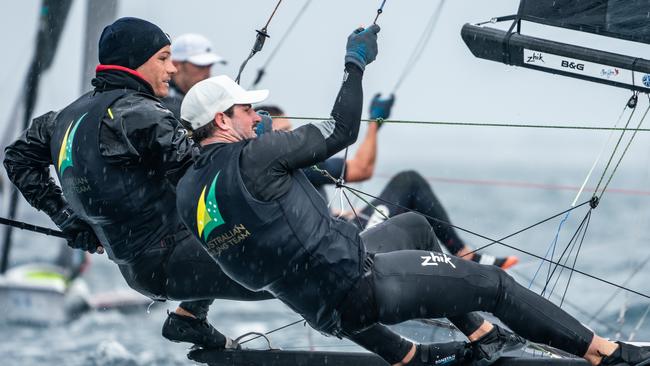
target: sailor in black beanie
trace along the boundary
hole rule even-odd
[[[171,45],[170,37],[165,33],[156,25],[145,20],[131,17],[125,17],[119,19],[112,24],[104,28],[99,41],[99,63],[105,65],[118,65],[134,70],[143,64],[152,56],[161,49],[166,46]]]
[[[105,27],[100,37],[98,49],[100,64],[96,67],[97,78],[93,80],[93,87],[102,87],[102,83],[112,84],[112,79],[109,72],[107,81],[105,71],[121,71],[120,75],[129,74],[136,77],[137,81],[145,81],[147,85],[139,85],[135,90],[146,91],[160,98],[168,95],[170,77],[177,72],[171,61],[171,42],[169,36],[156,25],[145,20],[131,17],[125,17],[117,20],[112,24]]]
[[[121,18],[105,28],[99,42],[99,62],[92,84],[95,88],[59,112],[51,112],[35,119],[28,130],[6,150],[5,164],[10,178],[32,205],[48,214],[63,232],[74,239],[68,245],[92,252],[106,250],[110,259],[116,263],[128,284],[137,291],[156,300],[169,299],[183,301],[167,319],[163,328],[163,336],[173,341],[190,342],[206,348],[232,347],[234,343],[208,324],[206,318],[208,309],[214,298],[241,300],[271,299],[271,295],[265,292],[251,292],[230,279],[183,226],[177,213],[174,185],[191,162],[193,144],[173,114],[163,106],[158,98],[167,95],[171,76],[177,71],[171,60],[170,39],[159,27],[145,20],[134,18]],[[61,188],[50,178],[47,163],[55,165]]]

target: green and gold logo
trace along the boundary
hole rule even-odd
[[[64,136],[59,153],[58,166],[57,166],[60,176],[63,176],[64,171],[69,167],[73,167],[72,150],[72,146],[75,134],[80,124],[88,113],[84,113],[74,124],[74,120],[71,122]]]
[[[216,185],[220,172],[220,170],[216,175],[211,184],[206,198],[207,185],[204,187],[198,201],[197,214],[197,219],[198,235],[206,241],[212,231],[216,228],[225,223],[220,213],[215,195]]]

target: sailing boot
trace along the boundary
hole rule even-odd
[[[478,340],[470,344],[472,348],[473,357],[474,361],[473,365],[482,366],[490,365],[496,362],[503,354],[508,352],[522,349],[527,345],[527,341],[511,332],[496,325],[495,324],[493,329]]]
[[[519,262],[518,258],[515,256],[500,257],[496,257],[491,255],[485,254],[474,253],[474,255],[471,260],[480,264],[489,265],[494,265],[501,268],[505,270],[515,265]]]
[[[472,350],[469,343],[456,341],[455,342],[424,344],[418,344],[416,347],[416,352],[412,359],[405,365],[410,366],[423,366],[444,365],[448,366],[457,365],[464,365],[472,359]]]
[[[238,344],[218,331],[203,318],[196,318],[180,315],[170,312],[162,328],[162,336],[173,342],[187,342],[203,348],[212,349],[239,348]]]
[[[621,342],[617,342],[619,346],[611,355],[603,357],[599,365],[602,366],[646,366],[650,365],[650,347],[647,346],[643,347],[636,346]]]

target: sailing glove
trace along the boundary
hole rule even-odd
[[[396,98],[392,93],[389,98],[381,98],[381,94],[377,93],[372,99],[369,111],[369,116],[371,120],[376,120],[380,128],[382,123],[382,122],[390,117],[392,107]]]
[[[67,237],[67,243],[71,248],[84,250],[92,254],[97,252],[101,254],[104,250],[99,240],[90,226],[76,215],[69,207],[66,207],[51,217],[54,222]]]
[[[364,70],[366,65],[374,61],[378,53],[377,40],[377,35],[380,30],[380,26],[374,24],[365,29],[361,28],[356,29],[348,38],[346,48],[345,63],[352,63]]]
[[[272,118],[268,112],[263,110],[260,110],[256,113],[263,119],[256,125],[255,130],[257,137],[259,137],[265,133],[270,133],[273,129],[272,122]]]

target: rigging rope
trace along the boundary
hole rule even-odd
[[[527,124],[501,123],[458,122],[442,121],[427,121],[405,120],[396,120],[386,119],[381,123],[408,124],[431,125],[454,126],[483,127],[525,128],[538,129],[582,130],[605,131],[625,131],[646,132],[650,132],[650,128],[640,128],[636,129],[632,128],[603,127],[593,126],[565,125],[549,125]],[[332,117],[315,117],[293,116],[271,116],[273,117],[284,118],[290,120],[321,121],[330,119]],[[376,122],[372,119],[361,119],[360,122]]]
[[[285,33],[282,37],[278,42],[276,47],[272,51],[260,69],[258,69],[258,73],[254,81],[251,86],[251,88],[256,87],[262,79],[266,72],[266,69],[284,43],[285,41],[292,32],[298,22],[305,12],[308,7],[312,2],[312,0],[307,0],[304,4],[301,9],[293,20]]]
[[[586,318],[591,316],[591,314],[587,313],[582,307],[571,302],[567,300],[564,302],[575,311]],[[592,320],[606,328],[610,332],[615,332],[617,329],[612,325],[601,320],[596,318]],[[522,278],[524,281],[528,282],[532,279],[516,269],[512,268],[508,270],[508,271],[513,273]]]
[[[274,329],[268,332],[259,334],[257,336],[239,343],[241,345],[249,342],[263,337],[266,338],[266,336],[270,334],[286,328],[302,322],[306,322],[302,319],[300,319],[293,322]]]
[[[548,262],[562,268],[570,269],[577,273],[589,278],[596,280],[614,287],[622,289],[645,298],[650,299],[650,295],[631,289],[577,269],[573,269],[562,264],[548,259],[523,249],[504,243],[502,239],[495,239],[441,220],[420,212],[386,200],[343,184],[342,187],[347,189],[354,194],[357,193],[362,194],[392,206],[411,212],[417,213],[430,220],[459,230],[485,240],[491,241],[490,243],[474,250],[466,255],[486,248],[494,244],[498,244],[535,258]],[[542,223],[576,209],[584,205],[592,203],[594,200],[589,200],[575,207],[570,208],[560,213],[548,218],[517,232],[520,233]],[[506,239],[517,234],[512,234],[505,237]]]
[[[373,24],[376,24],[379,17],[383,12],[383,9],[385,5],[386,1],[387,0],[383,0],[380,6],[377,10],[377,13],[375,18],[373,22]]]
[[[606,141],[603,145],[597,157],[591,167],[588,173],[576,195],[571,205],[573,207],[579,199],[595,168],[600,160],[612,137],[615,130],[609,130],[611,131]],[[622,133],[621,138],[627,129],[636,109],[637,102],[631,103],[637,100],[637,93],[634,93],[631,98],[627,101],[614,126],[614,129],[616,129],[623,117],[627,108],[631,108],[632,110]],[[550,252],[550,259],[554,258],[556,246],[562,229],[571,214],[568,211],[566,215],[559,223],[556,233],[544,257],[547,258]],[[614,149],[600,179],[601,181],[605,175],[612,159],[620,142],[620,137],[619,142]],[[544,262],[540,262],[539,266],[536,271],[528,287],[530,289],[543,266]],[[549,268],[542,296],[552,276],[551,266],[549,263]],[[598,204],[599,198],[592,202],[592,210]],[[594,190],[597,191],[598,187]]]
[[[591,167],[585,179],[571,205],[574,206],[578,200],[591,176],[595,168],[599,162],[603,154],[610,142],[615,132],[611,130],[606,141],[603,145],[597,157]],[[616,128],[622,119],[629,105],[629,100],[628,105],[624,106],[614,126]],[[633,107],[631,114],[632,115],[637,108]]]
[[[594,191],[594,195],[597,195],[598,190],[606,175],[608,170],[624,136],[626,131],[624,129],[621,133],[617,142],[609,159]],[[632,111],[625,125],[625,129],[627,129],[633,117],[636,110],[636,105]],[[650,104],[638,126],[640,127],[641,124],[647,115],[647,114],[650,109]],[[602,192],[604,194],[604,188]],[[624,154],[620,157],[622,158]],[[620,164],[620,159],[619,162]]]
[[[617,289],[593,314],[591,314],[589,319],[586,323],[587,325],[594,321],[597,321],[597,318],[611,302],[617,297],[621,290],[622,289]],[[650,260],[650,254],[636,266],[633,270],[628,277],[623,283],[625,287],[646,265]]]
[[[572,245],[574,241],[579,235],[582,231],[591,210],[585,215],[578,228],[569,241],[569,242],[562,252],[558,260],[558,264],[563,258],[569,248],[573,249]],[[545,284],[540,294],[544,296],[549,285],[558,267],[553,267],[549,263],[549,273],[545,282]],[[554,259],[554,254],[552,254],[550,259]],[[569,256],[567,256],[568,261]],[[559,281],[559,275],[558,278]]]
[[[602,198],[606,189],[613,177],[636,135],[636,132],[631,136],[625,148],[619,158],[599,196],[598,195],[598,190],[609,169],[624,136],[625,132],[623,130],[612,152],[594,192],[594,204],[592,204],[592,209],[588,212],[559,258],[557,262],[561,262],[568,248],[571,247],[571,251],[565,261],[565,266],[568,261],[577,241],[573,241],[582,233],[582,239],[578,248],[565,290],[562,299],[563,303],[573,274],[573,268],[575,268],[575,264],[586,235],[586,231],[591,217],[591,212]],[[624,128],[627,129],[633,117],[636,110],[637,103],[630,102],[636,99],[636,94],[627,102],[626,107],[630,107],[632,110]],[[552,247],[551,259],[554,258],[555,249],[561,228],[569,215],[568,212],[566,216],[561,222],[551,247]],[[543,296],[557,268],[557,266],[551,270],[551,266],[549,263],[549,273],[547,277],[546,283],[541,293]],[[592,172],[594,167],[600,158],[600,153],[574,201],[576,202]],[[641,125],[647,116],[650,109],[650,103],[643,116],[638,123],[637,130]],[[558,275],[551,291],[551,295],[563,272],[564,267]],[[618,125],[623,114],[620,115],[616,125]],[[539,268],[535,275],[539,272]],[[549,249],[546,256],[548,256]],[[542,264],[540,262],[540,269]]]
[[[610,183],[622,160],[629,148],[636,135],[636,130],[632,135],[621,155],[612,172],[601,192],[599,199],[601,199]],[[637,127],[637,131],[645,120],[650,110],[650,103],[644,114]],[[650,101],[650,95],[649,98]]]
[[[415,65],[419,60],[423,53],[425,48],[433,34],[440,17],[445,0],[440,0],[438,4],[430,18],[410,56],[393,89],[392,94],[395,94],[403,82],[413,69]]]
[[[264,45],[266,38],[270,37],[267,32],[267,28],[274,16],[282,1],[283,0],[279,0],[274,9],[271,15],[262,29],[256,30],[257,34],[255,42],[248,57],[244,60],[239,69],[238,74],[235,80],[239,85],[240,81],[241,75],[246,66],[249,61],[257,52],[261,51]]]
[[[637,323],[637,324],[630,335],[628,339],[628,341],[633,341],[633,340],[636,335],[636,333],[641,327],[645,321],[647,316],[650,312],[650,306],[649,304],[644,313]]]

